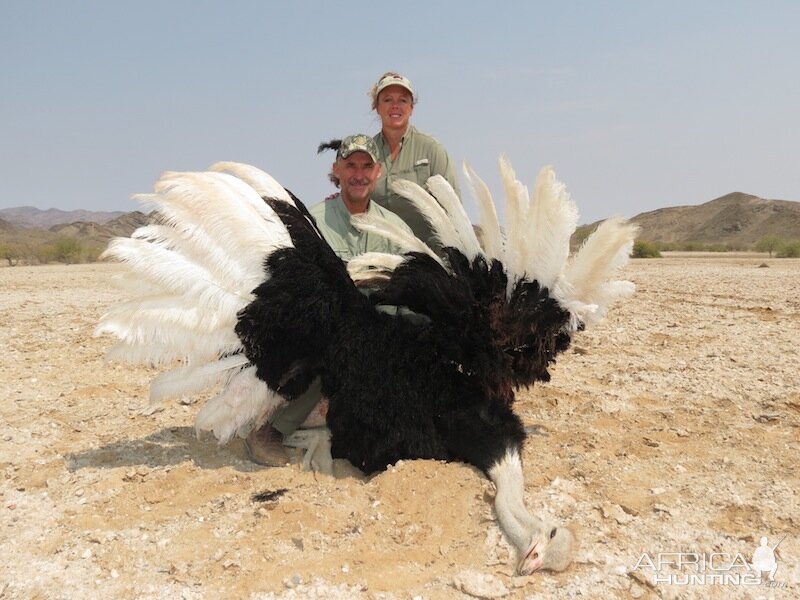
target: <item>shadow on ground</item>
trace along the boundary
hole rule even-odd
[[[237,438],[226,446],[219,446],[211,435],[202,435],[199,439],[195,434],[195,429],[188,427],[169,427],[139,439],[121,440],[101,447],[65,455],[67,470],[74,472],[88,467],[101,468],[114,468],[130,466],[147,466],[153,468],[179,465],[188,461],[203,469],[216,469],[226,467],[231,467],[244,472],[258,471],[265,468],[249,461],[243,442]]]

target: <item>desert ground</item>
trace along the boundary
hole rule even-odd
[[[637,295],[614,309],[602,324],[578,335],[551,371],[553,381],[519,392],[515,406],[530,432],[524,453],[527,502],[532,511],[571,526],[579,541],[573,565],[565,572],[514,576],[514,560],[490,509],[495,487],[473,467],[429,461],[404,461],[369,479],[340,464],[334,477],[303,471],[299,464],[266,470],[250,462],[240,440],[220,448],[212,438],[195,436],[193,421],[203,399],[150,406],[147,384],[157,371],[103,360],[112,339],[92,337],[99,315],[125,295],[109,282],[118,267],[108,264],[0,268],[0,411],[0,598],[211,599],[336,598],[379,599],[567,598],[800,598],[800,353],[800,261],[756,255],[689,255],[632,261],[624,275],[637,284]],[[777,549],[774,582],[748,568],[762,535]]]

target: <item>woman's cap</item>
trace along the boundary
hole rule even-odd
[[[378,81],[375,87],[375,98],[383,90],[388,87],[393,85],[397,85],[406,89],[413,97],[414,93],[410,80],[402,75],[395,73],[387,73]]]

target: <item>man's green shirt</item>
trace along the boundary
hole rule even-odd
[[[349,212],[342,199],[340,193],[331,199],[324,201],[312,207],[309,211],[316,221],[324,238],[342,260],[347,261],[356,256],[368,252],[380,252],[394,254],[402,254],[403,250],[393,242],[375,233],[359,231],[352,225]],[[401,218],[371,200],[368,206],[367,214],[371,216],[376,215],[384,218],[405,231],[411,233],[410,228],[403,222]]]

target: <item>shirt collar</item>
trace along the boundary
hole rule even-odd
[[[386,155],[388,155],[388,143],[385,138],[381,129],[377,137],[377,141],[379,145],[382,152]],[[416,129],[413,125],[409,124],[404,134],[401,139],[401,148],[406,140],[412,137],[416,133]]]

